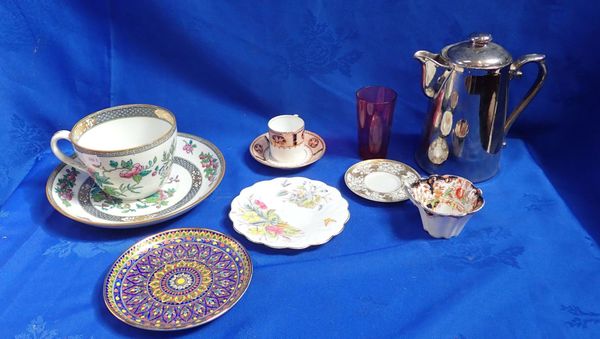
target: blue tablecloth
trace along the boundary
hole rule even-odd
[[[481,185],[486,197],[486,207],[474,216],[460,236],[450,240],[434,240],[422,229],[417,209],[408,202],[386,205],[369,202],[355,196],[344,186],[342,176],[345,169],[358,160],[350,143],[336,143],[334,133],[323,130],[323,136],[330,146],[325,157],[311,167],[292,173],[325,182],[339,188],[350,204],[351,218],[342,233],[324,245],[300,251],[275,250],[251,243],[233,231],[227,216],[230,202],[240,190],[256,181],[291,174],[265,168],[246,155],[251,129],[259,132],[263,122],[256,119],[247,130],[222,148],[228,163],[225,178],[213,195],[183,217],[153,227],[119,231],[93,228],[67,219],[52,209],[41,192],[48,174],[58,162],[47,151],[2,209],[0,222],[2,281],[0,285],[2,333],[14,335],[52,334],[89,337],[148,336],[152,334],[122,324],[108,312],[102,300],[101,285],[108,268],[121,253],[139,239],[165,229],[187,226],[207,227],[232,235],[248,248],[255,267],[253,280],[242,300],[224,316],[202,327],[184,333],[190,336],[225,337],[349,337],[405,336],[410,337],[534,337],[593,337],[600,334],[600,313],[597,304],[600,254],[594,242],[579,225],[519,140],[510,140],[503,159],[503,169],[497,177]],[[395,150],[413,145],[396,140]]]
[[[436,3],[367,1],[363,2],[268,3],[124,2],[38,3],[19,2],[2,4],[0,80],[0,141],[5,147],[0,167],[0,337],[37,338],[72,337],[90,338],[145,337],[165,335],[129,327],[109,314],[102,299],[101,285],[109,267],[122,252],[137,241],[156,232],[177,227],[207,227],[235,237],[248,249],[254,264],[254,277],[246,294],[226,315],[204,326],[168,335],[217,338],[317,337],[526,338],[600,338],[600,254],[590,222],[580,222],[569,206],[598,211],[590,197],[576,192],[589,193],[597,184],[582,183],[567,192],[578,199],[564,202],[554,183],[566,188],[573,178],[561,177],[567,166],[579,166],[581,179],[591,170],[576,161],[566,145],[561,149],[544,149],[544,137],[550,146],[568,138],[563,126],[575,126],[576,113],[592,107],[593,98],[580,80],[596,71],[580,63],[568,63],[585,54],[583,49],[563,50],[588,36],[579,34],[596,11],[585,8],[584,2],[574,2],[569,7],[524,1],[507,4],[480,3],[476,10],[464,1],[449,14]],[[520,138],[508,139],[499,175],[481,185],[487,205],[470,220],[461,236],[450,240],[434,240],[422,229],[418,211],[410,203],[378,204],[354,196],[343,184],[343,173],[358,159],[354,91],[361,86],[374,83],[391,86],[399,92],[389,158],[412,164],[426,104],[419,87],[420,65],[410,57],[417,48],[437,51],[477,30],[491,30],[496,40],[517,55],[532,52],[547,52],[552,78],[514,127]],[[48,151],[49,138],[55,130],[69,128],[82,116],[104,107],[129,103],[150,103],[167,107],[177,115],[179,130],[204,137],[218,146],[227,160],[226,176],[214,193],[189,213],[168,222],[135,230],[105,230],[74,222],[54,211],[44,196],[45,179],[60,162]],[[233,231],[228,215],[230,202],[245,186],[278,176],[302,176],[336,186],[349,202],[351,217],[343,232],[326,244],[299,251],[275,250],[251,243]],[[271,169],[256,162],[248,153],[248,143],[265,130],[268,118],[281,113],[300,113],[309,129],[324,137],[328,148],[324,158],[309,167],[290,171]],[[598,118],[590,118],[577,137],[585,141]],[[593,143],[579,150],[594,152]],[[515,82],[515,92],[527,87]]]

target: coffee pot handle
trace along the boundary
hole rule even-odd
[[[72,158],[66,155],[59,149],[57,144],[59,140],[64,139],[70,141],[70,132],[66,130],[62,130],[57,132],[52,136],[51,141],[51,149],[54,154],[57,158],[63,162],[68,165],[76,168],[84,172],[87,172],[87,168],[79,161]]]
[[[526,106],[527,106],[540,89],[547,75],[547,68],[545,64],[545,55],[541,54],[527,54],[514,61],[510,66],[510,72],[511,78],[522,76],[521,67],[524,65],[531,62],[537,63],[538,67],[538,73],[537,78],[534,83],[525,96],[508,117],[505,124],[504,129],[505,135]]]

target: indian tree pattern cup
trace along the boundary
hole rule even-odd
[[[56,157],[69,166],[87,172],[104,192],[111,196],[126,200],[132,200],[144,198],[156,192],[170,173],[176,144],[177,132],[175,116],[165,108],[144,104],[135,104],[107,108],[86,116],[75,124],[71,131],[63,130],[56,132],[51,139],[51,148]],[[70,140],[75,151],[77,158],[67,156],[58,148],[57,144],[60,139]]]
[[[306,154],[303,147],[304,141],[304,133],[305,127],[304,120],[297,115],[279,115],[269,120],[268,124],[270,148],[272,158],[278,161],[291,163],[301,161]]]

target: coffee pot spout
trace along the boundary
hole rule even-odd
[[[446,76],[453,68],[440,58],[440,55],[428,51],[420,50],[415,53],[414,57],[422,63],[423,70],[422,77],[422,87],[426,96],[432,98],[443,83],[447,76]],[[440,75],[438,75],[441,71],[445,72]]]

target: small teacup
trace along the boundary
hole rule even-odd
[[[483,207],[484,203],[483,195],[481,189],[477,188],[468,180],[461,177],[450,175],[433,175],[427,178],[423,178],[413,183],[406,186],[406,190],[411,201],[419,210],[424,228],[432,237],[439,238],[450,238],[459,235],[467,222],[471,217],[475,213]]]
[[[104,192],[119,199],[130,200],[144,198],[156,192],[170,173],[177,139],[176,119],[171,112],[161,107],[143,104],[110,107],[88,115],[75,124],[71,131],[63,130],[56,132],[51,139],[51,148],[56,157],[68,165],[88,173]],[[77,155],[75,159],[62,153],[57,144],[60,139],[70,140]]]
[[[304,121],[297,115],[279,115],[269,120],[268,124],[269,132],[269,147],[272,159],[281,162],[292,163],[302,161],[306,154],[304,147]]]

